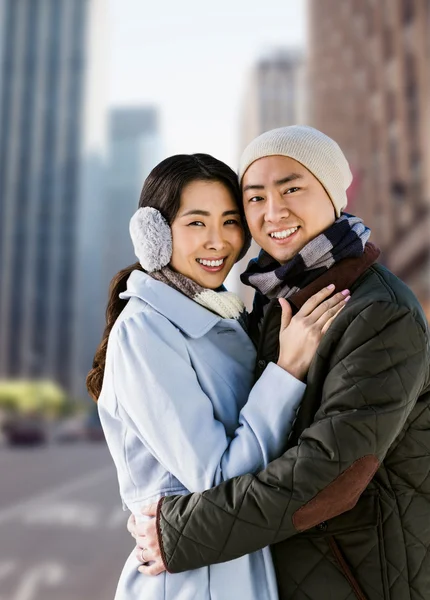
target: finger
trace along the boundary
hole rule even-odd
[[[157,513],[157,509],[158,503],[151,503],[153,504],[147,505],[142,507],[141,512],[143,515],[155,517]]]
[[[136,545],[135,552],[135,556],[138,562],[140,563],[144,562],[145,564],[156,560],[160,558],[160,554],[157,550],[155,551],[149,548],[145,547],[142,548]]]
[[[282,331],[290,324],[292,316],[292,310],[291,306],[289,302],[283,298],[278,298],[279,302],[281,306],[282,310],[281,322],[280,331]]]
[[[132,514],[131,514],[127,521],[127,529],[130,534],[135,538],[136,536],[136,523],[135,516]]]
[[[136,537],[143,537],[147,535],[148,531],[148,522],[144,522],[142,523],[137,523],[135,528],[134,530]]]
[[[136,546],[141,548],[142,549],[148,546],[148,541],[146,537],[142,536],[136,536],[135,541],[136,539]]]
[[[309,298],[303,305],[300,310],[298,314],[302,316],[308,316],[322,301],[330,296],[333,292],[335,288],[335,284],[330,284],[330,285],[322,289],[318,292]]]
[[[145,537],[157,537],[157,528],[155,519],[152,519],[145,522],[140,523],[138,527],[136,527],[135,531],[138,536]]]
[[[145,575],[150,576],[155,576],[160,574],[166,570],[163,563],[161,559],[157,561],[156,561],[150,565],[141,565],[138,569],[139,572]]]
[[[307,317],[308,322],[312,324],[317,322],[321,317],[323,315],[332,309],[340,303],[344,303],[346,298],[350,295],[349,290],[344,290],[336,294],[330,298],[328,298],[321,302]],[[332,312],[328,317],[332,316]]]
[[[349,301],[350,297],[351,296],[347,296],[341,301],[324,312],[320,317],[313,325],[321,330],[328,320],[337,315],[338,311]]]
[[[321,332],[322,335],[324,335],[327,331],[335,319],[344,308],[345,308],[346,304],[343,304],[332,317],[329,318],[323,326]]]

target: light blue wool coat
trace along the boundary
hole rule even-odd
[[[256,352],[252,343],[237,321],[219,317],[179,292],[139,271],[134,271],[129,277],[127,289],[120,297],[129,301],[114,326],[109,339],[104,380],[98,408],[108,445],[116,466],[123,505],[141,519],[140,508],[164,495],[202,491],[236,475],[260,471],[283,451],[292,421],[305,389],[305,385],[271,362],[258,382],[252,387]],[[276,581],[269,548],[230,562],[179,574],[164,573],[156,577],[144,576],[137,571],[139,564],[132,550],[121,575],[116,596],[116,600],[272,600],[278,599]]]

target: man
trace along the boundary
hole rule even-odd
[[[379,251],[367,241],[369,231],[360,220],[342,212],[346,205],[346,191],[352,178],[346,159],[336,142],[311,127],[293,126],[267,132],[251,142],[242,155],[240,173],[246,215],[251,234],[263,250],[257,260],[251,262],[241,280],[257,289],[250,329],[258,348],[256,378],[270,361],[277,361],[280,312],[278,297],[287,298],[295,312],[317,290],[333,282],[338,289],[350,288],[353,297],[323,338],[307,377],[307,388],[284,454],[260,473],[237,477],[200,494],[168,497],[143,512],[157,518],[135,529],[139,550],[151,564],[140,568],[143,573],[179,572],[229,560],[271,544],[281,600],[426,599],[430,589],[430,415],[429,338],[426,319],[413,293],[388,270],[375,263]]]

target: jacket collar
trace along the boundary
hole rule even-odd
[[[355,282],[378,258],[380,254],[380,250],[373,243],[366,243],[363,255],[359,257],[343,259],[334,265],[319,277],[307,286],[287,299],[298,311],[308,299],[324,287],[332,283],[336,285],[335,292],[336,293],[345,289],[350,289]]]
[[[131,273],[127,282],[127,290],[119,295],[121,299],[128,299],[134,297],[141,299],[169,320],[191,338],[198,338],[204,335],[220,321],[221,317],[206,309],[185,295],[162,282],[155,280],[149,275],[136,269]]]

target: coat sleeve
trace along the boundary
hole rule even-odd
[[[426,382],[429,358],[426,332],[410,312],[393,304],[380,302],[370,306],[354,317],[331,354],[330,368],[323,387],[320,407],[311,426],[304,430],[297,445],[289,449],[259,474],[237,477],[201,494],[165,498],[160,501],[157,516],[165,566],[169,572],[178,572],[230,560],[288,538],[353,508],[375,473],[391,445],[400,432]]]
[[[141,313],[124,321],[118,329],[114,357],[114,384],[119,407],[128,425],[163,466],[170,472],[190,491],[202,491],[224,480],[240,474],[258,471],[284,451],[292,422],[306,386],[273,363],[265,376],[253,388],[246,404],[240,413],[238,426],[233,437],[229,438],[222,423],[215,418],[211,399],[203,392],[190,361],[183,335],[163,315]]]

